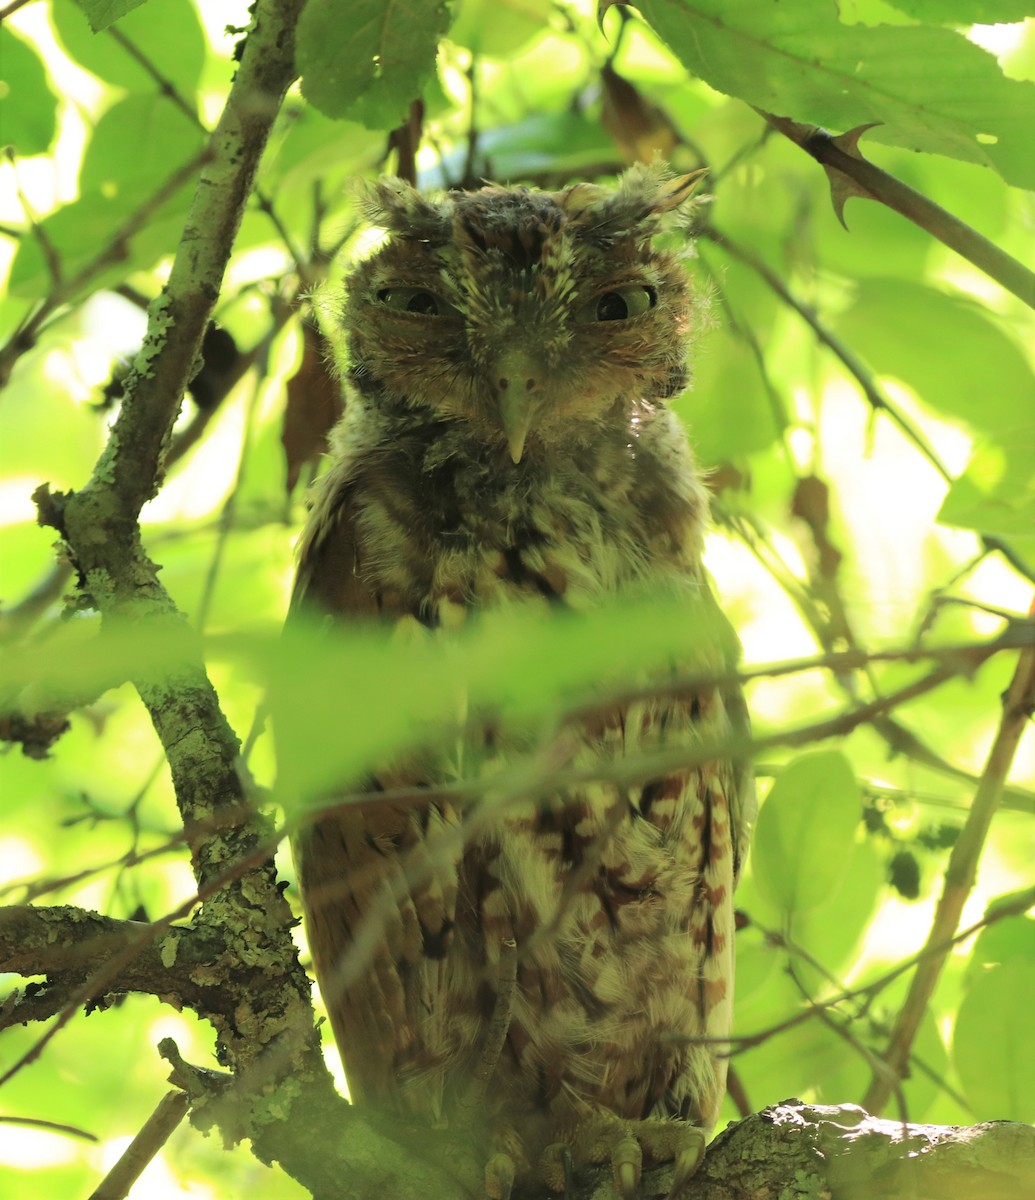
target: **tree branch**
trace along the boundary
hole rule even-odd
[[[700,237],[707,239],[755,271],[770,288],[809,325],[818,340],[832,352],[855,379],[871,409],[876,413],[884,412],[919,451],[946,483],[954,482],[951,474],[916,427],[887,396],[878,385],[872,373],[849,346],[836,336],[811,307],[796,297],[779,276],[756,254],[732,241],[716,228],[707,225],[700,230]],[[999,537],[978,533],[979,541],[986,549],[999,551],[1019,574],[1035,582],[1031,569]]]
[[[1014,675],[1004,696],[1002,716],[968,818],[950,857],[943,890],[921,959],[904,1004],[898,1014],[888,1047],[883,1056],[884,1067],[875,1073],[863,1102],[867,1108],[880,1113],[898,1082],[906,1073],[910,1051],[942,970],[967,899],[973,887],[981,853],[993,817],[997,809],[1021,734],[1035,711],[1035,647],[1021,650]]]
[[[913,1124],[877,1119],[854,1105],[830,1107],[787,1101],[730,1126],[714,1140],[692,1185],[693,1200],[756,1200],[763,1196],[793,1197],[797,1200],[836,1196],[837,1200],[914,1200],[919,1196],[963,1200],[1012,1200],[1035,1189],[1035,1129],[1018,1123],[992,1122],[970,1128]],[[648,1200],[665,1195],[661,1191],[645,1193]]]
[[[188,1098],[182,1091],[174,1090],[164,1096],[154,1111],[98,1187],[91,1193],[90,1200],[123,1200],[137,1179],[168,1139],[186,1114],[189,1106]]]
[[[222,712],[206,672],[198,641],[158,580],[156,567],[143,550],[138,519],[141,507],[159,488],[172,427],[184,390],[193,373],[263,149],[287,89],[295,77],[294,30],[305,0],[257,0],[243,52],[223,113],[209,141],[190,211],[164,291],[150,306],[147,338],[127,377],[121,410],[89,483],[80,492],[52,496],[38,492],[42,520],[63,534],[84,595],[101,612],[106,629],[127,620],[183,650],[173,676],[140,667],[133,680],[166,752],[200,892],[215,884],[194,924],[220,929],[226,948],[211,968],[211,981],[225,984],[228,1004],[214,1019],[221,1057],[247,1085],[244,1108],[255,1154],[267,1163],[288,1155],[290,1174],[333,1195],[314,1154],[289,1140],[285,1129],[294,1124],[314,1136],[322,1132],[325,1148],[340,1144],[343,1107],[324,1065],[311,1005],[309,984],[290,936],[293,919],[268,856],[223,887],[226,865],[246,860],[265,840],[265,823],[247,815],[247,797],[237,769],[238,743]],[[232,821],[212,823],[213,814],[234,813]]]
[[[774,115],[756,107],[756,111],[773,127],[798,145],[826,168],[833,190],[835,211],[843,223],[841,212],[844,202],[851,195],[874,199],[907,218],[963,257],[1030,307],[1035,308],[1035,274],[958,218],[863,157],[858,148],[858,140],[872,125],[863,125],[837,137],[818,127]]]

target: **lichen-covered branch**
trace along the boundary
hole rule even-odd
[[[168,997],[184,1005],[197,1008],[200,997],[191,980],[191,969],[208,967],[223,950],[217,929],[172,928],[152,935],[152,927],[144,922],[120,920],[71,906],[45,907],[22,905],[0,909],[0,972],[47,976],[48,984],[27,991],[13,1003],[8,1003],[0,1017],[0,1028],[50,1016],[51,994],[67,998],[68,988],[79,985],[130,944],[138,944],[137,952],[105,986],[105,995],[138,992]]]
[[[756,1200],[759,1196],[780,1194],[793,1182],[795,1196],[863,1200],[905,1200],[920,1195],[952,1196],[954,1200],[993,1200],[1027,1194],[1035,1189],[1035,1129],[1001,1121],[968,1128],[915,1125],[873,1118],[856,1106],[822,1107],[787,1101],[730,1126],[713,1142],[692,1184],[694,1200]],[[478,1148],[445,1131],[424,1130],[387,1122],[367,1110],[347,1110],[338,1100],[299,1080],[297,1089],[283,1085],[265,1095],[270,1115],[255,1148],[264,1161],[278,1160],[320,1200],[360,1200],[389,1195],[398,1200],[470,1200],[477,1192]],[[0,911],[0,969],[45,975],[54,987],[75,979],[151,927],[66,907],[43,909],[20,906]],[[186,924],[165,930],[110,985],[111,992],[134,990],[178,998],[213,1020],[208,1004],[222,1005],[233,979],[207,983],[209,967],[221,953],[214,931]],[[160,1048],[173,1067],[171,1079],[183,1096],[167,1103],[170,1120],[189,1103],[192,1121],[203,1130],[217,1129],[226,1141],[256,1134],[255,1104],[268,1077],[262,1058],[231,1075],[186,1064],[168,1040]],[[571,1200],[612,1200],[608,1170],[580,1172]],[[667,1197],[671,1169],[656,1168],[644,1173],[642,1200]],[[16,1006],[4,1014],[16,1020],[33,1020],[30,1009]],[[141,1154],[159,1137],[146,1126],[141,1132]],[[514,1200],[543,1200],[541,1192],[526,1187]],[[275,1043],[269,1050],[276,1060],[284,1046]]]
[[[714,1140],[686,1190],[686,1200],[915,1200],[919,1197],[958,1200],[1007,1200],[1035,1194],[1035,1128],[1015,1122],[991,1122],[970,1127],[909,1124],[872,1117],[856,1105],[818,1106],[787,1100],[731,1125]],[[612,1200],[614,1193],[608,1168],[579,1179],[571,1200]],[[672,1168],[645,1170],[639,1192],[640,1200],[668,1200]],[[543,1193],[525,1190],[514,1200],[544,1200]]]
[[[727,1128],[713,1143],[693,1184],[693,1200],[755,1200],[762,1196],[847,1200],[913,1200],[917,1197],[950,1197],[954,1200],[999,1200],[1033,1194],[1035,1187],[1035,1128],[1013,1122],[992,1122],[970,1127],[909,1124],[875,1118],[856,1106],[815,1106],[786,1100]]]
[[[269,1162],[293,1150],[282,1127],[295,1121],[311,1134],[321,1127],[329,1145],[341,1144],[344,1108],[324,1067],[310,1001],[309,984],[289,935],[293,920],[268,855],[242,873],[225,874],[228,866],[249,858],[266,837],[265,823],[249,813],[245,789],[237,769],[238,745],[207,675],[197,639],[158,580],[158,570],[143,548],[138,520],[141,507],[159,488],[171,430],[196,363],[263,150],[285,93],[294,78],[294,29],[305,0],[257,0],[230,95],[206,152],[187,221],[165,290],[150,306],[147,338],[125,381],[124,398],[108,442],[86,487],[70,494],[38,493],[41,520],[59,529],[77,576],[82,601],[101,612],[106,629],[126,621],[179,649],[179,666],[169,675],[141,668],[132,681],[146,706],[168,759],[200,893],[207,896],[194,927],[218,930],[222,941],[211,963],[190,970],[194,984],[224,988],[224,1003],[208,1006],[222,1058],[238,1079],[248,1079],[245,1128],[259,1157]],[[298,1179],[314,1174],[314,1156],[309,1149],[284,1164]]]

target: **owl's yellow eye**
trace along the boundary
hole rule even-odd
[[[378,301],[393,310],[427,316],[442,315],[449,307],[431,292],[423,289],[404,287],[394,287],[380,290],[377,294]]]
[[[580,311],[577,318],[580,322],[587,323],[625,320],[643,315],[657,304],[657,293],[654,288],[646,285],[635,284],[607,291],[591,299]]]

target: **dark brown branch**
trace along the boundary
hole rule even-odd
[[[18,1117],[3,1113],[0,1117],[0,1124],[12,1125],[26,1127],[69,1136],[96,1143],[100,1140],[97,1136],[89,1131],[67,1123],[51,1121],[44,1118]]]
[[[757,112],[773,127],[803,149],[831,172],[837,172],[852,182],[845,195],[857,195],[876,200],[908,219],[963,257],[1030,307],[1035,308],[1035,274],[958,218],[863,157],[856,146],[859,136],[870,126],[864,126],[837,137],[820,128],[777,116],[756,108]],[[835,187],[835,208],[839,210],[842,199]]]
[[[12,0],[2,9],[0,9],[0,22],[2,22],[26,5],[31,0]]]

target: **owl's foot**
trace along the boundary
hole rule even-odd
[[[599,1114],[581,1123],[575,1130],[570,1143],[555,1143],[544,1152],[539,1165],[543,1179],[557,1193],[567,1192],[570,1182],[572,1158],[577,1163],[610,1164],[617,1195],[623,1200],[636,1200],[644,1161],[649,1166],[671,1163],[674,1168],[674,1177],[669,1193],[670,1200],[674,1200],[682,1194],[683,1187],[696,1171],[704,1155],[705,1133],[701,1128],[684,1122],[657,1119],[625,1121],[608,1114]]]

